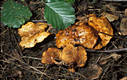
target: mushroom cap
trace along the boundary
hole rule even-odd
[[[85,24],[82,24],[78,25],[74,25],[69,27],[64,30],[59,31],[56,35],[56,46],[59,48],[64,47],[70,44],[75,45],[77,44],[78,46],[80,44],[81,45],[88,48],[93,48],[97,41],[98,37],[96,31],[90,27]]]
[[[53,64],[57,61],[54,59],[59,59],[60,53],[61,55],[61,50],[60,50],[56,48],[48,48],[48,50],[44,51],[42,55],[42,59],[41,62],[47,64]]]
[[[103,16],[101,17],[96,17],[96,15],[94,14],[90,14],[89,17],[88,21],[88,25],[92,26],[98,33],[99,37],[101,38],[101,42],[94,48],[96,49],[100,49],[108,44],[113,35],[113,30],[108,20],[106,20],[108,19]]]
[[[32,22],[28,22],[28,23],[24,25],[20,28],[18,29],[18,33],[21,37],[21,42],[18,44],[22,47],[25,48],[30,48],[35,46],[37,42],[38,43],[41,42],[50,35],[50,33],[45,31],[45,29],[46,29],[48,25],[45,23],[36,23],[36,24]]]
[[[67,46],[63,49],[61,56],[60,57],[60,58],[65,64],[72,65],[76,64],[78,68],[79,67],[83,67],[85,65],[87,58],[87,54],[84,48],[80,46],[78,47],[74,47],[73,45],[69,45]]]
[[[69,27],[64,30],[59,31],[56,35],[56,46],[59,48],[63,47],[61,48],[63,48],[68,45],[70,44],[75,45],[81,45],[87,48],[100,49],[108,44],[111,39],[113,35],[113,30],[110,24],[106,18],[104,16],[100,17],[96,17],[96,15],[95,14],[91,14],[89,15],[88,16],[88,21],[84,20],[83,22],[80,21],[73,25]],[[99,38],[99,36],[101,40],[99,41],[101,42],[97,42]]]
[[[61,50],[57,48],[49,48],[45,51],[42,53],[42,58],[41,62],[44,64],[55,64],[60,65],[58,64],[63,65],[64,64],[68,65],[69,69],[70,67],[70,72],[71,70],[74,71],[74,69],[75,63],[77,67],[83,67],[85,65],[87,58],[87,54],[84,48],[80,46],[76,47],[72,46],[74,45],[69,45],[65,47],[63,48],[65,49]],[[56,61],[58,60],[61,62]]]

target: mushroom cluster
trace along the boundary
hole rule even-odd
[[[80,21],[71,26],[70,26],[64,30],[60,30],[56,35],[56,47],[58,48],[49,48],[45,51],[42,54],[42,58],[41,62],[45,64],[49,64],[66,65],[64,64],[68,65],[69,71],[73,72],[75,71],[74,67],[83,67],[85,64],[87,60],[87,54],[85,50],[85,48],[98,49],[100,49],[108,44],[111,39],[113,35],[113,30],[109,22],[106,18],[102,16],[103,17],[96,17],[96,15],[95,14],[91,14],[87,16],[89,17],[83,21]],[[20,46],[25,48],[29,48],[34,47],[36,43],[38,43],[42,41],[51,34],[47,31],[46,32],[47,24],[45,23],[36,23],[28,22],[27,24],[22,26],[18,31],[19,35],[23,38],[21,38]]]
[[[48,48],[48,50],[44,51],[42,55],[42,61],[41,62],[45,64],[53,64],[64,65],[64,64],[68,65],[69,71],[74,72],[75,71],[74,66],[76,63],[77,67],[83,67],[84,66],[87,59],[87,54],[84,48],[80,46],[78,47],[74,47],[73,45],[69,45],[65,47],[64,46],[63,50],[56,48]]]
[[[79,23],[69,27],[64,30],[59,31],[56,35],[56,44],[58,48],[59,48],[63,47],[62,48],[70,44],[75,45],[81,45],[87,48],[100,49],[108,44],[110,40],[111,39],[113,34],[113,30],[110,24],[106,18],[102,16],[103,17],[96,17],[96,15],[94,14],[90,14],[88,17],[88,18],[87,22],[79,22]],[[98,41],[100,38],[100,42]]]

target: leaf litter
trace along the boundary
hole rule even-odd
[[[44,73],[48,72],[50,72],[46,75],[51,76],[50,79],[51,79],[52,76],[52,80],[53,78],[56,79],[62,78],[66,79],[69,78],[73,79],[71,78],[76,79],[81,79],[85,78],[82,76],[86,76],[86,75],[82,73],[85,71],[85,68],[88,75],[89,74],[92,72],[88,72],[88,71],[92,69],[94,67],[92,67],[88,69],[87,67],[89,66],[87,65],[89,61],[90,63],[91,58],[96,58],[92,60],[95,61],[93,60],[97,60],[95,59],[100,57],[99,55],[99,57],[97,56],[98,54],[99,53],[95,54],[97,53],[87,53],[87,57],[88,57],[85,67],[81,68],[77,68],[83,70],[80,72],[82,74],[77,74],[77,75],[66,72],[65,68],[61,67],[59,67],[60,70],[57,69],[59,68],[55,66],[55,69],[52,65],[51,68],[49,68],[45,67],[47,68],[43,67],[47,65],[43,65],[39,63],[41,61],[37,62],[39,61],[36,62],[34,59],[34,57],[31,59],[23,59],[30,65],[31,65],[35,68],[38,67],[42,67],[41,71],[43,72],[44,70]],[[42,77],[41,77],[38,75],[32,70],[31,70],[31,72],[28,71],[28,72],[26,71],[27,67],[26,70],[24,67],[24,70],[18,70],[22,72],[20,73],[24,73],[19,76],[23,76],[25,77],[24,78],[26,77],[30,79],[32,78],[36,78],[33,76],[36,75],[38,78],[39,76],[42,80]],[[39,55],[38,52],[41,53],[39,52],[40,50],[41,48],[42,50],[41,45],[38,49],[34,49],[38,51],[36,51],[29,49],[24,49],[23,54],[24,55],[32,56],[36,54],[37,55]],[[125,54],[122,54],[122,58],[123,58],[121,64],[119,62],[121,59],[121,58],[116,61],[117,62],[122,66],[124,64],[126,60]],[[113,77],[110,77],[109,75],[111,75],[112,73],[106,74],[105,74],[106,76],[101,76],[101,71],[100,74],[97,75],[101,77],[104,79],[107,78],[105,79],[110,79]],[[116,70],[118,71],[116,72],[114,72],[114,73],[117,77],[118,75],[118,79],[120,79],[117,72],[121,72],[123,71]],[[12,39],[11,39],[8,41],[8,38],[7,40],[5,37],[5,40],[9,42],[8,43],[10,43],[10,41],[10,40],[14,40],[16,38]],[[110,49],[112,46],[112,44],[110,48],[106,47],[107,48],[103,47],[103,49]],[[104,66],[106,65],[101,65],[102,69],[105,70]],[[36,65],[34,64],[42,65],[40,66],[33,66],[34,65],[32,64]],[[32,71],[36,74],[31,74],[33,75],[28,74],[28,73],[32,73]],[[50,77],[46,78],[44,75],[43,77],[44,79],[49,79],[49,78]],[[11,46],[10,44],[7,45],[9,46],[13,47],[14,45],[11,44]],[[73,68],[67,68],[69,69],[73,71]],[[6,44],[6,46],[7,47],[6,50],[11,50],[9,49],[8,48]],[[6,29],[2,27],[1,29],[5,30]],[[124,77],[124,74],[120,74],[123,76],[121,78]],[[96,77],[95,79],[99,80],[100,79],[96,79],[100,77]],[[79,71],[79,70],[76,69],[76,72],[75,73]],[[117,27],[113,25],[113,29],[115,27]],[[33,53],[31,54],[25,54],[27,53]],[[57,59],[58,58],[55,58],[55,62]],[[116,48],[117,46],[113,44]],[[19,69],[17,68],[16,67],[15,65],[15,68],[16,69]],[[107,68],[108,69],[112,70],[113,69]],[[8,35],[8,32],[5,34]],[[37,48],[35,47],[31,49]],[[106,54],[104,55],[108,55],[110,54]],[[114,63],[114,65],[112,67],[116,65]],[[9,67],[7,64],[7,68]],[[10,67],[11,69],[14,67]],[[12,72],[8,72],[6,73],[10,73]],[[17,47],[14,48],[18,49]],[[121,69],[121,67],[118,68]],[[18,76],[17,74],[16,78]],[[17,43],[12,43],[15,44]],[[76,47],[78,46],[73,46]],[[95,56],[90,56],[93,55]],[[111,62],[110,60],[109,63]],[[26,74],[28,75],[23,75]],[[12,34],[14,34],[13,32]],[[62,50],[61,48],[60,50]],[[4,58],[6,58],[5,56]],[[93,69],[92,71],[94,71]],[[97,71],[99,71],[98,69]],[[91,74],[90,76],[92,76]],[[30,77],[28,76],[32,76]],[[109,76],[108,78],[107,76]],[[20,77],[22,78],[24,77],[22,77]],[[59,64],[59,61],[58,62]],[[63,64],[63,61],[62,62]],[[58,72],[59,71],[61,72]],[[107,72],[108,73],[108,70]],[[95,73],[94,74],[95,76]],[[54,75],[55,74],[57,75]],[[65,76],[62,76],[63,75]]]

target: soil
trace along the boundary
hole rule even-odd
[[[127,18],[127,15],[124,13],[127,8],[126,2],[114,2],[116,1],[107,2],[96,0],[100,2],[94,2],[96,3],[85,0],[76,0],[75,4],[72,6],[74,7],[76,12],[75,13],[77,17],[86,15],[92,13],[96,14],[98,17],[103,12],[107,12],[117,16],[119,17],[119,19],[112,22],[110,22],[113,27],[114,31],[114,37],[113,37],[108,45],[100,50],[93,50],[87,49],[88,56],[88,59],[85,66],[81,68],[76,68],[76,72],[73,73],[68,71],[67,67],[65,66],[61,66],[53,64],[42,64],[41,61],[42,53],[50,47],[55,47],[55,43],[54,36],[49,36],[46,40],[42,42],[37,44],[35,47],[28,49],[22,49],[19,45],[20,39],[21,39],[17,31],[18,29],[9,28],[6,26],[1,22],[0,23],[0,72],[0,76],[1,80],[90,80],[94,79],[99,80],[122,80],[122,78],[127,76],[127,33],[126,35],[122,35],[121,36],[122,32],[120,29],[121,18]],[[40,21],[38,20],[44,21],[44,17],[43,13],[44,9],[44,4],[43,0],[26,0],[25,5],[27,4],[32,12],[33,15],[29,21],[34,21],[32,20]],[[0,4],[2,4],[7,0],[2,0]],[[23,3],[19,0],[15,0],[18,2],[24,4],[24,1]],[[52,32],[56,33],[58,31],[54,30]],[[127,79],[123,79],[126,80],[127,80]]]

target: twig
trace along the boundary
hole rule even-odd
[[[105,69],[101,77],[100,76],[100,80],[102,80],[104,76],[108,70],[111,66],[108,64],[107,68]]]
[[[21,58],[27,58],[37,60],[41,60],[41,58],[32,57],[28,56],[24,56]]]
[[[80,73],[76,72],[74,73],[78,75],[79,75],[85,79],[83,80],[90,80],[85,76]]]
[[[127,51],[127,48],[121,48],[119,49],[107,50],[96,50],[90,49],[86,49],[87,52],[100,52],[101,54],[101,52],[105,53],[118,52]]]
[[[4,34],[4,33],[8,31],[8,27],[7,29],[0,33],[0,36]]]
[[[16,50],[19,54],[21,56],[23,56],[22,51],[19,45],[18,46],[18,41],[15,35],[14,30],[9,29],[11,30],[10,31],[12,35],[13,40],[16,42],[17,43],[15,43],[18,50]],[[12,46],[13,44],[11,41]],[[13,45],[14,48],[15,49],[15,47]]]
[[[32,22],[36,22],[34,23],[41,22],[46,23],[46,21],[44,20],[32,20]]]
[[[110,36],[114,38],[121,39],[126,39],[127,41],[127,35],[112,35],[102,32],[97,31],[99,32],[97,33],[100,33]]]
[[[102,56],[102,53],[101,53],[98,58],[96,62],[96,65],[98,63]]]
[[[47,76],[48,78],[50,78],[50,76],[48,76],[47,74],[32,66],[30,66],[30,65],[20,60],[13,56],[10,55],[6,55],[12,58],[12,59],[17,60],[20,64],[22,64],[22,65],[20,65],[20,68],[23,68],[23,67],[26,66],[27,68],[32,69],[38,74],[44,75]],[[7,63],[10,63],[13,64],[13,61],[10,60],[7,60],[2,62],[7,62]],[[14,65],[18,66],[14,63]],[[25,65],[23,66],[23,65]],[[18,67],[19,67],[19,66]],[[29,70],[28,71],[29,71]]]
[[[14,64],[12,60],[2,60],[2,62],[8,63],[9,65],[9,63],[17,66],[18,67],[22,68],[23,70],[24,68],[21,64],[24,64],[22,65],[29,67],[27,68],[32,69],[37,72],[35,72],[35,73],[47,76],[48,77],[50,77],[45,74],[47,73],[42,72],[36,68],[27,64],[23,62],[20,62],[22,63],[17,65],[15,63]],[[29,70],[28,69],[28,71],[29,71]],[[31,72],[31,71],[30,70],[30,72]]]

